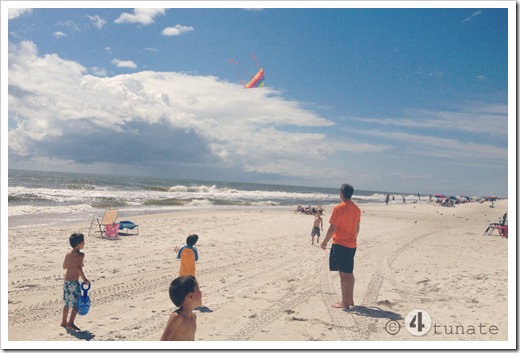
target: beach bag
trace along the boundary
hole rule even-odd
[[[105,230],[105,237],[110,238],[115,238],[118,236],[119,228],[119,224],[115,223],[117,224],[110,224],[106,225]]]
[[[88,290],[90,289],[91,285],[89,284],[87,288],[84,288],[84,282],[82,282],[81,287],[82,293],[78,299],[78,314],[81,315],[85,315],[88,313],[90,306],[90,298],[88,295]]]

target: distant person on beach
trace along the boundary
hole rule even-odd
[[[320,231],[320,227],[322,231],[323,229],[323,218],[321,217],[322,213],[322,210],[318,210],[314,217],[314,221],[313,226],[311,233],[312,240],[311,245],[314,245],[314,237],[317,236],[317,240],[316,244],[319,244],[319,239],[321,234]]]
[[[180,259],[181,263],[180,264],[179,276],[184,276],[188,275],[195,276],[195,265],[199,258],[197,249],[193,246],[197,243],[199,236],[196,234],[192,234],[187,237],[186,241],[186,245],[179,248],[178,246],[174,248],[174,251],[177,252],[177,259]]]
[[[406,204],[406,200],[404,195],[402,196],[403,204]]]
[[[354,305],[353,295],[355,279],[353,274],[354,262],[354,258],[357,247],[357,238],[360,228],[360,222],[361,210],[351,200],[354,190],[350,184],[343,184],[340,189],[340,197],[342,202],[335,207],[329,221],[330,225],[325,238],[320,246],[325,251],[328,242],[332,237],[333,243],[330,250],[329,259],[329,267],[330,271],[338,271],[340,278],[342,297],[341,301],[333,305],[332,307],[348,309]]]
[[[385,199],[386,205],[388,205],[390,197],[389,198],[389,194],[387,194]]]
[[[162,341],[194,341],[196,329],[196,316],[193,310],[202,305],[202,295],[197,282],[194,276],[189,275],[178,277],[172,281],[169,288],[169,296],[171,300],[178,308],[171,314],[165,329],[160,339]]]
[[[86,278],[82,268],[85,256],[85,254],[80,251],[84,246],[84,235],[80,233],[74,233],[69,238],[69,242],[72,248],[72,251],[66,254],[63,264],[63,269],[66,269],[64,280],[63,293],[64,304],[62,321],[61,326],[69,330],[80,331],[80,329],[73,323],[78,312],[78,299],[81,295],[81,290],[79,280],[80,276],[86,284],[90,284],[90,281]],[[69,320],[67,322],[68,313],[71,306],[72,310]]]

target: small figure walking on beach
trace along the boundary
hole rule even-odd
[[[354,262],[354,258],[357,247],[357,238],[360,228],[360,220],[361,212],[358,206],[350,201],[355,189],[349,184],[343,184],[340,189],[340,197],[342,202],[335,207],[329,221],[330,225],[325,238],[320,246],[325,251],[328,242],[332,237],[333,241],[329,256],[329,267],[330,271],[339,271],[342,296],[342,300],[332,307],[347,309],[354,306],[353,296],[355,279],[353,274]]]
[[[76,327],[74,321],[78,311],[78,299],[81,295],[81,290],[79,280],[80,276],[84,281],[86,285],[90,284],[90,281],[86,278],[82,268],[85,256],[85,254],[80,251],[84,246],[84,235],[80,233],[74,233],[69,238],[69,242],[72,248],[72,251],[66,254],[63,265],[63,269],[66,269],[64,280],[63,293],[64,304],[62,321],[61,326],[67,329],[67,330],[80,331],[80,328]],[[67,321],[69,309],[72,306],[72,310],[69,321]]]
[[[386,205],[388,205],[390,197],[389,198],[389,194],[387,194],[385,199]]]
[[[197,282],[194,276],[189,275],[178,277],[172,281],[169,288],[169,296],[171,300],[178,308],[171,314],[165,329],[160,339],[162,341],[194,341],[196,329],[196,316],[193,310],[202,305],[202,295]]]
[[[195,276],[195,265],[199,258],[197,249],[193,246],[197,243],[199,236],[196,234],[190,234],[186,239],[186,245],[179,248],[178,246],[174,248],[174,251],[177,252],[177,259],[180,259],[181,263],[180,264],[179,276],[184,276],[188,275]]]
[[[310,245],[314,245],[314,238],[317,234],[317,240],[316,244],[319,244],[319,239],[321,234],[320,231],[320,227],[322,232],[323,230],[323,218],[321,217],[322,213],[322,209],[318,210],[314,217],[314,221],[313,226],[311,233],[312,240]]]

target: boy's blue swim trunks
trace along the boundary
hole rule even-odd
[[[78,280],[72,281],[68,281],[64,281],[63,293],[64,305],[70,307],[77,308],[78,306],[78,299],[81,294],[81,292],[80,285]]]

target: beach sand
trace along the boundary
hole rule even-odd
[[[85,316],[77,316],[76,323],[84,332],[70,334],[59,326],[62,314],[63,258],[69,247],[68,236],[77,231],[87,234],[91,220],[79,225],[40,229],[10,229],[8,236],[8,340],[16,341],[158,341],[174,307],[168,296],[168,287],[180,268],[172,248],[183,244],[187,235],[197,233],[200,260],[196,267],[204,307],[196,312],[198,319],[196,341],[508,341],[508,244],[512,241],[497,235],[484,237],[483,233],[490,222],[496,222],[507,210],[507,200],[500,200],[491,209],[489,203],[471,203],[448,208],[430,204],[360,205],[362,216],[354,273],[356,277],[354,297],[357,307],[350,313],[330,306],[340,299],[339,275],[328,271],[328,252],[311,243],[312,216],[296,214],[291,210],[243,210],[191,211],[130,217],[140,228],[140,234],[113,240],[101,239],[99,234],[86,237],[84,271],[92,283],[90,312]],[[405,316],[415,308],[428,312],[435,326],[423,337],[411,335],[405,327]],[[390,319],[398,322],[401,331],[389,333],[385,328]],[[332,208],[326,207],[324,217],[324,238]]]

